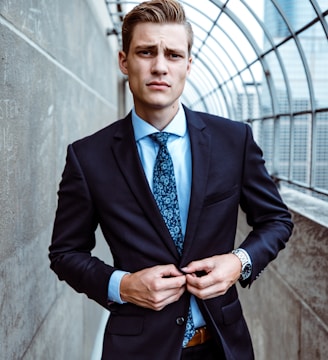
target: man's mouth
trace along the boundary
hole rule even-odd
[[[162,88],[167,88],[171,86],[166,82],[162,81],[152,81],[146,84],[148,87],[152,87],[157,88],[155,87]]]

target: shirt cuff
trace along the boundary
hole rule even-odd
[[[124,275],[129,274],[129,272],[127,272],[119,270],[115,270],[112,274],[109,280],[108,287],[108,300],[111,301],[121,304],[127,303],[121,299],[120,294],[120,284],[122,279]]]

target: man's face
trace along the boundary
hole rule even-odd
[[[188,53],[188,41],[186,29],[183,25],[177,24],[164,24],[140,23],[135,26],[130,46],[128,55],[121,51],[119,55],[119,63],[121,71],[128,76],[130,88],[133,95],[135,108],[138,115],[142,117],[146,120],[153,111],[169,108],[177,110],[180,96],[184,88],[186,77],[190,74],[191,60]]]

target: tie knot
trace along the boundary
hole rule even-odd
[[[150,136],[153,141],[157,143],[161,146],[165,146],[167,142],[170,135],[170,133],[166,132],[157,132],[150,135]]]

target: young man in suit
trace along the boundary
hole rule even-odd
[[[235,284],[239,280],[243,287],[251,284],[268,263],[284,248],[292,229],[290,216],[264,166],[261,151],[255,143],[248,125],[204,113],[194,112],[182,105],[179,100],[192,65],[191,52],[193,36],[191,26],[186,20],[182,6],[175,0],[154,0],[138,5],[125,17],[122,30],[123,49],[119,54],[119,68],[128,78],[134,101],[134,108],[127,116],[93,135],[76,142],[68,147],[66,164],[58,194],[59,198],[50,251],[51,267],[60,278],[110,311],[110,317],[104,334],[103,359],[177,360],[182,359],[253,359],[251,339],[243,316]],[[113,267],[90,255],[96,241],[94,231],[99,224],[113,256]],[[239,205],[246,212],[248,221],[253,229],[237,250],[234,245]],[[163,210],[162,197],[179,208]],[[158,175],[161,170],[170,171],[171,179],[164,184],[159,183],[167,174]],[[161,169],[157,167],[159,161],[167,161]],[[165,194],[166,188],[170,188],[170,195]],[[159,139],[165,137],[164,146]]]

